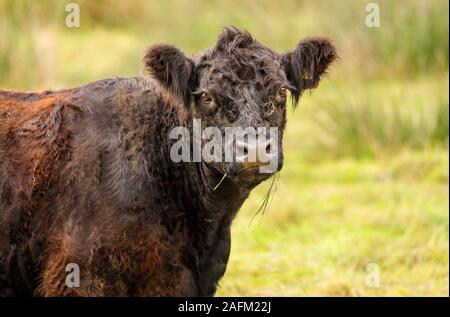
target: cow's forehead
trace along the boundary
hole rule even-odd
[[[226,46],[216,46],[206,50],[200,54],[199,59],[200,64],[205,64],[209,65],[214,64],[228,64],[231,62],[233,65],[235,61],[240,61],[243,63],[257,63],[263,60],[270,61],[275,61],[279,60],[280,56],[279,54],[268,47],[255,40],[246,45],[237,47],[232,45]]]
[[[207,81],[225,86],[237,84],[244,82],[265,84],[269,81],[283,82],[286,78],[278,55],[271,50],[261,45],[260,46],[237,49],[227,52],[215,52],[205,55],[202,59],[201,67],[202,71],[202,81]]]

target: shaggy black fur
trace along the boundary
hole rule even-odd
[[[252,189],[269,175],[253,175],[244,179],[239,163],[173,163],[169,156],[171,143],[169,133],[173,127],[182,126],[192,129],[192,118],[201,118],[204,126],[278,127],[280,131],[280,147],[286,120],[286,97],[281,88],[290,88],[295,104],[304,90],[316,86],[321,76],[336,56],[334,48],[328,39],[313,38],[302,41],[293,51],[279,54],[259,43],[246,32],[230,27],[224,29],[215,46],[194,57],[187,57],[175,47],[168,45],[151,46],[145,55],[145,62],[153,77],[119,78],[103,80],[73,89],[35,94],[0,92],[0,296],[50,296],[67,295],[90,296],[209,296],[214,294],[219,280],[225,271],[230,249],[230,227],[232,220]],[[69,289],[65,284],[66,275],[65,268],[68,263],[77,263],[81,270],[81,287]],[[212,190],[224,174],[228,175],[217,190]],[[206,103],[205,94],[211,98]]]

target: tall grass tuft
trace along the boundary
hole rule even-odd
[[[364,85],[365,89],[356,85],[346,89],[335,88],[346,93],[332,94],[320,99],[313,105],[306,105],[302,111],[300,120],[307,122],[308,126],[305,130],[305,152],[314,157],[333,157],[352,156],[360,158],[371,157],[395,153],[406,149],[419,150],[425,150],[437,147],[448,149],[449,141],[449,108],[447,87],[449,79],[425,79],[414,83],[408,82],[394,82],[382,85],[375,83]]]

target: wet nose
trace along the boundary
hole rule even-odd
[[[252,141],[236,141],[236,160],[243,163],[243,169],[247,169],[253,167],[257,167],[269,164],[269,162],[275,158],[278,154],[276,139],[272,138],[259,138]]]

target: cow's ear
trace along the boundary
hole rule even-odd
[[[183,100],[184,103],[188,104],[191,99],[191,84],[194,66],[194,62],[183,54],[179,49],[173,46],[164,44],[155,44],[148,49],[144,58],[146,69],[165,87],[171,92]]]
[[[318,37],[312,37],[302,40],[294,50],[282,54],[282,63],[285,69],[287,78],[292,87],[291,92],[293,99],[294,105],[297,104],[300,97],[304,90],[315,88],[318,86],[321,76],[325,74],[329,65],[337,58],[335,47],[329,39]]]

